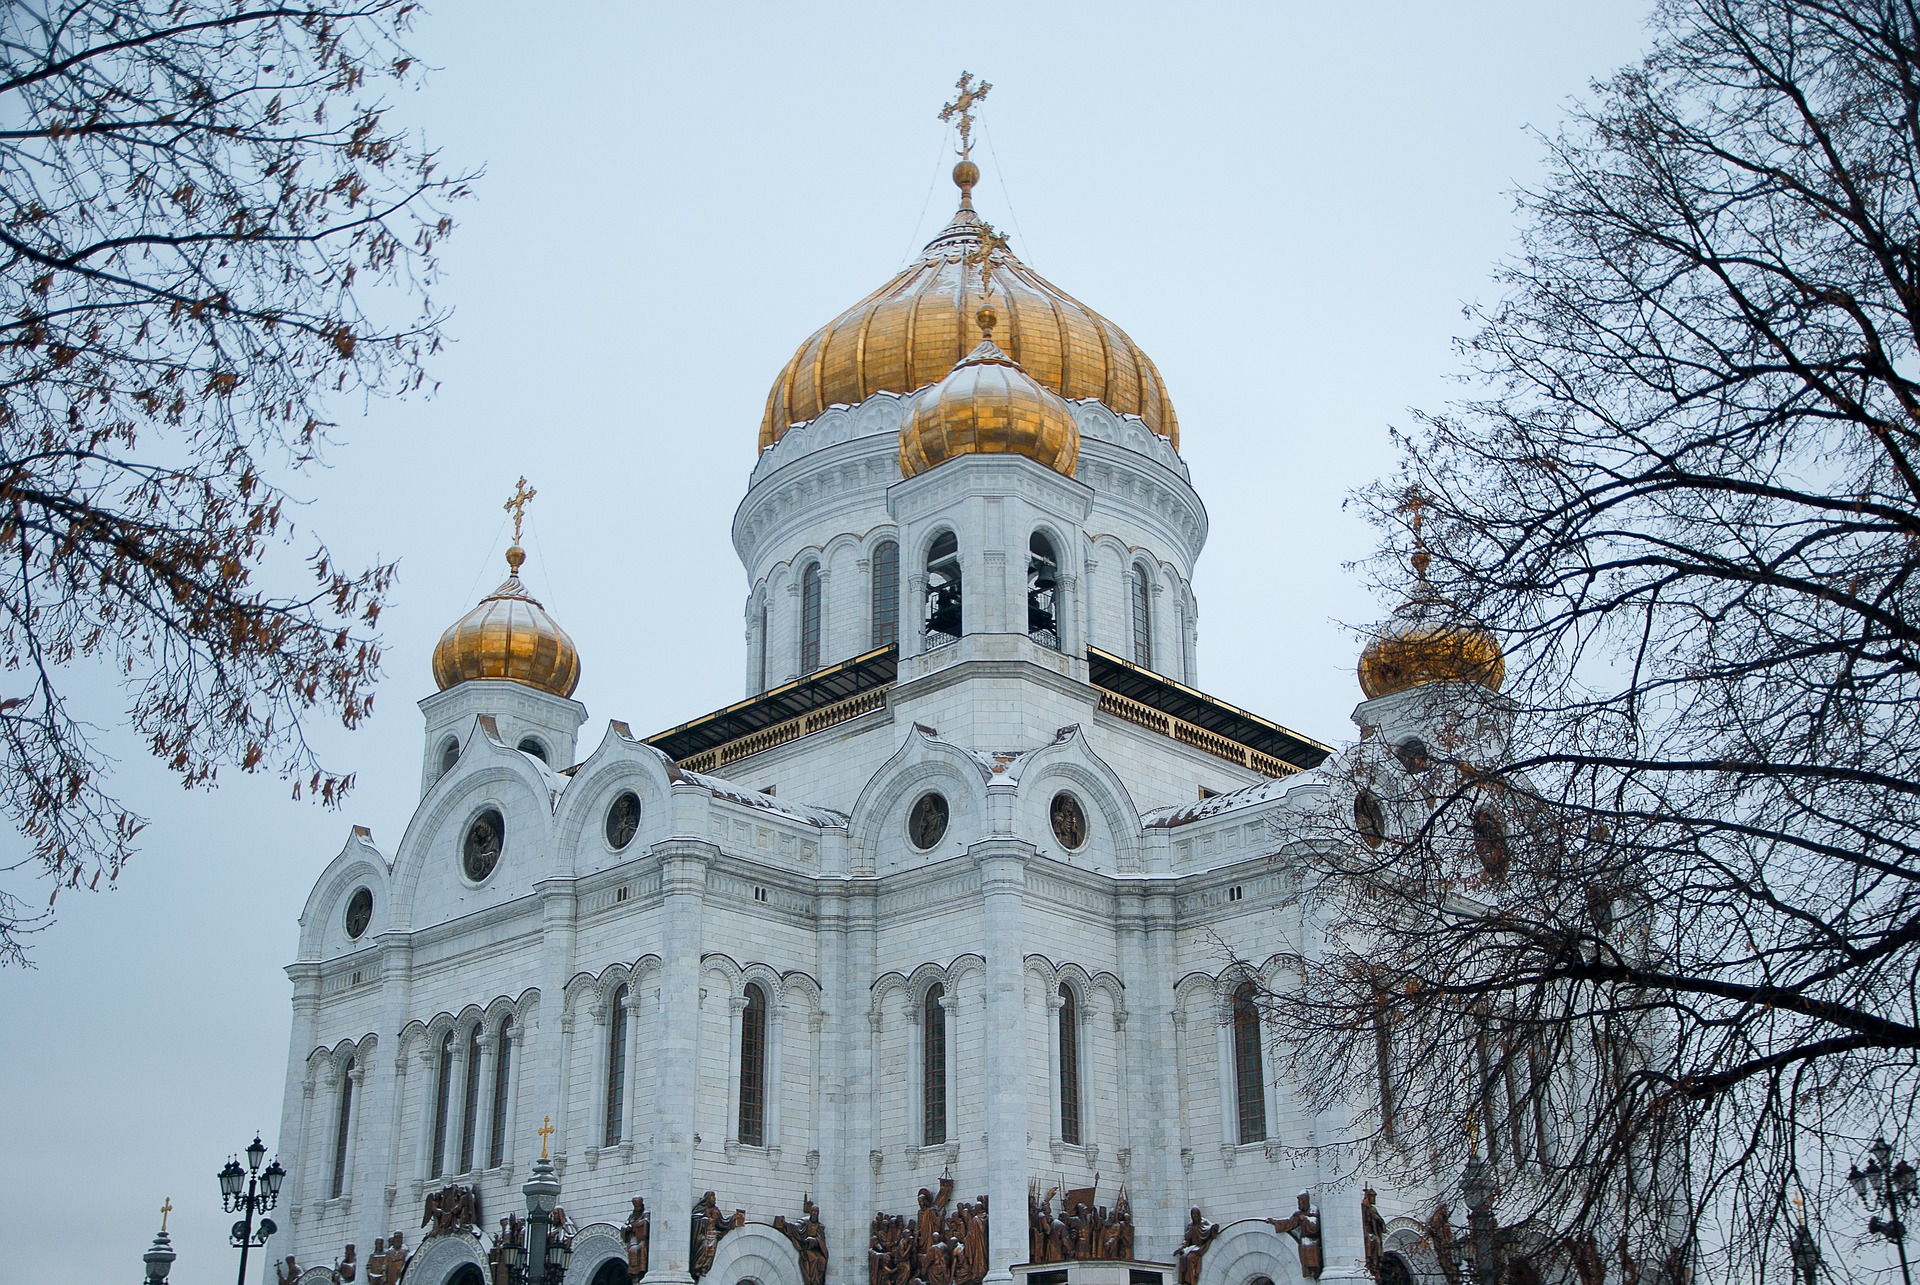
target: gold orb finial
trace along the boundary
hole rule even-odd
[[[963,159],[955,164],[952,173],[953,182],[961,189],[963,208],[971,208],[971,190],[978,183],[980,176],[979,166],[971,161]]]
[[[521,567],[524,563],[526,555],[524,549],[516,542],[506,552],[505,557],[510,569],[510,575],[517,579]]]
[[[992,343],[992,330],[997,325],[998,317],[994,310],[989,306],[982,306],[976,314],[975,319],[980,328],[983,341]]]

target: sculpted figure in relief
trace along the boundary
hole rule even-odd
[[[1290,1235],[1296,1240],[1302,1275],[1309,1279],[1316,1279],[1320,1276],[1323,1264],[1321,1241],[1321,1224],[1317,1211],[1311,1207],[1310,1192],[1298,1192],[1296,1212],[1283,1219],[1267,1219],[1276,1231]]]
[[[1202,1259],[1209,1245],[1220,1233],[1220,1226],[1204,1219],[1198,1206],[1190,1209],[1190,1218],[1184,1232],[1182,1245],[1176,1250],[1177,1285],[1197,1285]]]
[[[650,1217],[646,1210],[644,1198],[634,1196],[631,1201],[632,1208],[628,1221],[621,1227],[621,1235],[625,1250],[629,1277],[636,1282],[644,1277],[649,1267],[650,1251]]]
[[[1375,1190],[1368,1186],[1364,1190],[1361,1205],[1361,1214],[1366,1271],[1378,1280],[1382,1269],[1386,1224],[1377,1207]]]
[[[793,1243],[799,1256],[803,1285],[824,1285],[828,1260],[824,1226],[818,1216],[819,1211],[808,1193],[803,1199],[803,1216],[798,1220],[790,1222],[782,1215],[775,1215],[774,1226]]]

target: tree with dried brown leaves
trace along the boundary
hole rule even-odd
[[[0,963],[24,961],[23,936],[49,921],[16,879],[35,871],[57,892],[114,880],[144,823],[112,797],[103,737],[72,705],[76,669],[108,666],[126,690],[128,725],[189,786],[212,785],[221,766],[280,772],[299,794],[335,801],[352,778],[319,762],[302,729],[317,714],[354,726],[368,711],[381,653],[376,628],[393,567],[342,568],[311,533],[296,535],[280,484],[316,460],[327,439],[326,400],[420,390],[444,315],[428,299],[449,207],[467,184],[389,121],[381,90],[418,75],[402,42],[417,6],[397,0],[235,5],[203,0],[22,0],[0,11],[0,546],[0,804],[17,833],[12,888],[0,887]]]
[[[1600,85],[1549,147],[1549,178],[1521,196],[1525,244],[1463,348],[1480,391],[1407,437],[1407,476],[1363,496],[1388,536],[1381,579],[1396,581],[1414,549],[1404,496],[1415,485],[1432,562],[1425,611],[1486,624],[1505,644],[1509,676],[1502,699],[1431,708],[1424,752],[1379,734],[1346,759],[1343,797],[1309,832],[1326,949],[1303,952],[1300,987],[1269,998],[1292,1068],[1317,1098],[1367,1102],[1375,1157],[1409,1181],[1447,1186],[1473,1147],[1501,1169],[1500,1215],[1524,1246],[1615,1275],[1786,1275],[1791,1199],[1804,1190],[1832,1272],[1866,1271],[1861,1210],[1840,1179],[1878,1132],[1911,1153],[1920,1076],[1920,14],[1909,0],[1665,0],[1647,60]]]

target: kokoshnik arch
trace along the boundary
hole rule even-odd
[[[1417,1193],[1387,1191],[1362,1215],[1366,1175],[1325,1167],[1306,1148],[1343,1137],[1347,1116],[1308,1113],[1290,1092],[1248,1000],[1248,984],[1285,985],[1282,944],[1311,940],[1311,925],[1280,903],[1304,865],[1288,853],[1290,820],[1338,787],[1326,746],[1199,691],[1193,567],[1208,534],[1161,372],[1120,328],[1022,264],[972,207],[979,170],[962,149],[959,210],[914,264],[807,337],[774,381],[733,536],[747,575],[745,700],[651,737],[613,720],[583,746],[579,649],[523,584],[517,528],[506,581],[448,630],[434,651],[417,811],[390,851],[358,826],[318,879],[302,916],[282,1136],[290,1215],[275,1254],[323,1264],[401,1232],[407,1285],[479,1279],[493,1223],[516,1209],[543,1116],[576,1235],[570,1282],[617,1283],[642,1262],[650,1281],[804,1285],[800,1240],[773,1227],[815,1201],[830,1285],[868,1281],[875,1215],[915,1226],[921,1188],[940,1209],[907,1274],[1006,1281],[1047,1239],[1029,1235],[1029,1193],[1093,1188],[1088,1204],[1130,1209],[1129,1231],[1100,1241],[1203,1285],[1404,1275],[1418,1255]],[[1428,624],[1414,601],[1363,658],[1358,724],[1396,736],[1415,732],[1433,696],[1500,682],[1492,640]],[[974,1211],[933,1265],[948,1190]],[[474,1195],[424,1228],[423,1203],[450,1186]],[[1179,1255],[1195,1205],[1219,1232]],[[650,1219],[643,1258],[630,1259],[640,1197]],[[1258,977],[1225,968],[1222,946],[1265,967]],[[962,81],[963,141],[982,87]],[[1302,1191],[1317,1214],[1280,1231]]]

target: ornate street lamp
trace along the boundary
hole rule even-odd
[[[1883,1138],[1877,1138],[1870,1148],[1866,1170],[1851,1165],[1847,1179],[1858,1197],[1868,1208],[1885,1210],[1889,1216],[1884,1219],[1876,1215],[1869,1219],[1868,1231],[1883,1236],[1895,1245],[1905,1285],[1913,1285],[1904,1242],[1907,1229],[1901,1215],[1912,1205],[1916,1187],[1916,1170],[1909,1161],[1902,1159],[1896,1165],[1892,1159],[1892,1146]]]
[[[243,1212],[244,1218],[231,1226],[230,1242],[241,1251],[238,1283],[244,1285],[249,1250],[262,1245],[279,1229],[272,1219],[262,1217],[256,1230],[253,1217],[274,1207],[286,1172],[276,1159],[262,1172],[261,1165],[268,1150],[258,1135],[246,1150],[247,1168],[243,1171],[237,1159],[231,1158],[218,1174],[224,1209],[228,1212]]]
[[[1490,1167],[1476,1154],[1466,1161],[1461,1180],[1461,1192],[1468,1205],[1468,1227],[1475,1281],[1486,1283],[1497,1281],[1500,1277],[1497,1250],[1498,1227],[1491,1205],[1498,1193],[1497,1181]]]
[[[552,1229],[551,1224],[562,1186],[548,1157],[548,1140],[554,1131],[548,1116],[538,1132],[542,1139],[542,1151],[522,1189],[526,1204],[527,1214],[523,1240],[506,1242],[505,1257],[511,1285],[561,1285],[571,1262],[572,1246],[563,1229]]]

